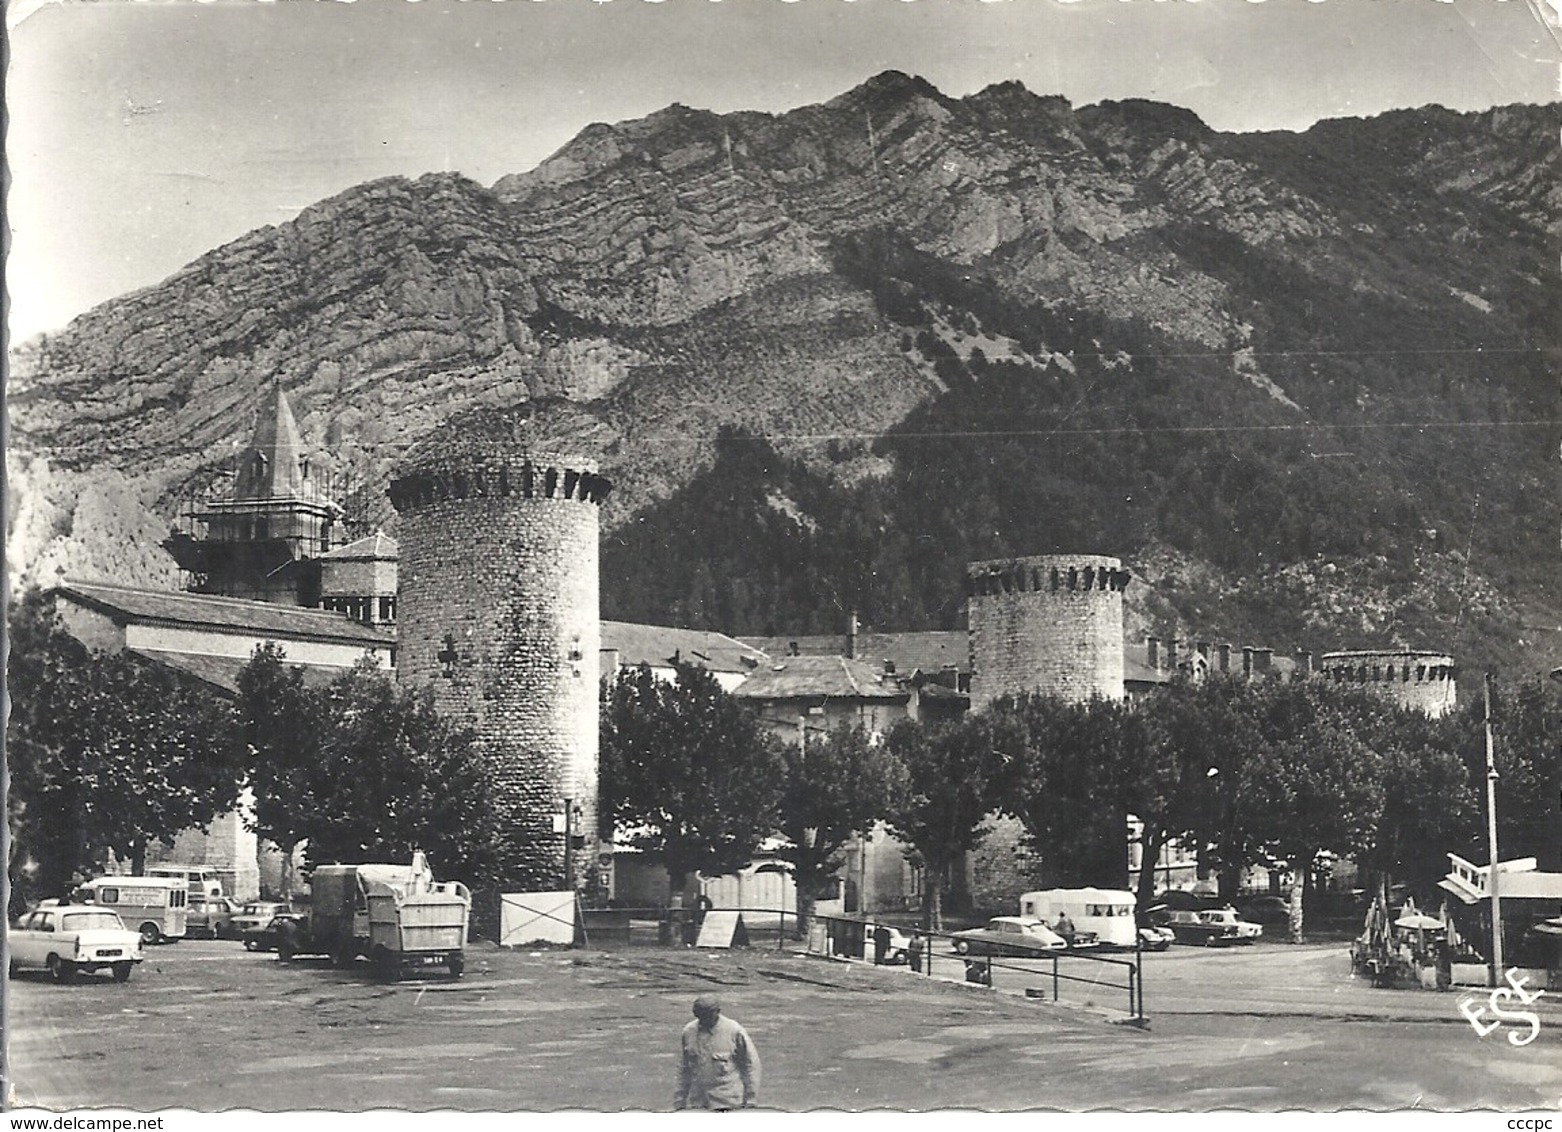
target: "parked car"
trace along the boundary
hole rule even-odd
[[[1243,919],[1263,926],[1284,926],[1289,924],[1290,914],[1289,904],[1285,899],[1277,895],[1261,895],[1252,897],[1238,898],[1235,902],[1236,908]]]
[[[1145,924],[1137,929],[1139,947],[1145,951],[1166,951],[1175,940],[1175,933],[1168,927]]]
[[[8,933],[9,973],[13,976],[23,968],[47,969],[54,982],[72,982],[78,973],[109,969],[117,982],[129,980],[135,964],[143,961],[140,933],[127,929],[117,913],[89,905],[65,905],[39,908],[19,918]]]
[[[898,929],[889,925],[882,925],[889,934],[883,962],[887,965],[900,965],[908,963],[910,943],[910,939]],[[874,939],[875,931],[880,925],[867,925],[865,931],[865,958],[871,961],[876,953],[876,945]]]
[[[230,920],[230,932],[233,937],[242,941],[248,950],[261,950],[259,943],[264,931],[275,917],[291,910],[289,904],[274,902],[253,902],[245,904]]]
[[[1143,951],[1166,951],[1175,940],[1175,932],[1164,922],[1163,915],[1169,911],[1159,904],[1139,913],[1136,917],[1138,944]]]
[[[308,936],[308,914],[303,912],[287,911],[274,917],[255,937],[255,945],[250,949],[258,951],[276,951],[282,960],[291,960]]]
[[[1238,942],[1236,925],[1202,919],[1208,913],[1188,910],[1169,910],[1157,916],[1160,925],[1170,929],[1177,943],[1210,946],[1223,946]]]
[[[233,933],[231,922],[241,909],[241,905],[228,897],[216,896],[200,896],[192,894],[189,898],[186,926],[187,937],[220,939],[230,937]]]
[[[990,920],[986,926],[952,933],[954,950],[961,955],[1025,956],[1067,949],[1067,942],[1042,921],[1015,917],[998,917]]]
[[[1240,943],[1249,943],[1261,936],[1263,930],[1261,925],[1245,920],[1232,908],[1228,906],[1223,908],[1204,911],[1197,913],[1202,923],[1231,928],[1235,939]]]
[[[1156,905],[1171,911],[1199,911],[1221,907],[1223,902],[1216,895],[1177,889],[1170,889],[1161,893],[1156,900]]]

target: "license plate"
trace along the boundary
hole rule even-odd
[[[122,955],[122,949],[113,949],[109,950],[101,950],[97,953],[99,958],[103,958],[118,957]]]

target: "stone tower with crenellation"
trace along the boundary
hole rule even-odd
[[[388,490],[399,517],[398,677],[403,683],[431,688],[440,714],[475,728],[490,761],[494,795],[503,816],[504,863],[494,881],[499,891],[579,890],[592,869],[597,819],[599,664],[599,506],[611,488],[594,463],[548,432],[528,407],[468,411],[445,421],[407,454]]]
[[[977,711],[1004,695],[1042,694],[1078,702],[1095,698],[1122,699],[1124,687],[1123,594],[1132,577],[1117,558],[1091,555],[1061,554],[975,562],[967,566],[967,611],[972,671],[971,710]],[[1075,863],[1039,860],[1025,845],[1022,826],[1016,819],[992,816],[984,842],[969,855],[965,880],[972,903],[979,908],[1014,908],[1017,895],[1029,889],[1085,883],[1110,887],[1126,880],[1126,876],[1106,876],[1100,868],[1086,878],[1068,875],[1084,866]],[[1109,843],[1118,829],[1126,839],[1126,815],[1081,815],[1078,824],[1082,843],[1092,830]],[[1126,870],[1126,850],[1112,868]]]
[[[1432,717],[1439,717],[1453,710],[1457,702],[1456,667],[1452,656],[1442,653],[1402,650],[1362,650],[1326,653],[1322,656],[1319,667],[1322,676],[1335,682],[1360,685],[1401,706],[1418,710]]]
[[[1124,657],[1123,630],[1123,592],[1132,577],[1117,558],[1086,555],[1048,555],[971,563],[967,568],[968,619],[972,666],[971,708],[976,711],[1000,695],[1029,693],[1052,694],[1080,702],[1097,696],[1119,700],[1123,695]]]

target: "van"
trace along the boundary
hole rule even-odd
[[[220,874],[217,870],[203,865],[169,864],[160,864],[146,868],[146,876],[185,880],[189,891],[191,896],[208,896],[215,897],[224,895]]]
[[[116,911],[127,928],[138,932],[146,944],[174,941],[186,937],[189,897],[187,882],[181,878],[146,876],[106,876],[87,882],[76,891],[78,900]]]
[[[1137,940],[1136,899],[1133,893],[1123,890],[1081,888],[1045,890],[1027,893],[1020,897],[1021,916],[1041,920],[1051,927],[1064,912],[1073,923],[1077,942],[1133,949]]]

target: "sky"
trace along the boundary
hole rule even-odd
[[[889,67],[921,76],[955,98],[1008,79],[1081,105],[1133,96],[1183,105],[1220,130],[1303,129],[1318,120],[1436,103],[1457,110],[1559,100],[1560,0],[359,0],[14,0],[7,6],[11,59],[7,85],[9,190],[8,325],[12,343],[54,328],[106,299],[156,283],[203,253],[259,227],[287,222],[304,207],[375,177],[455,170],[485,184],[535,165],[589,124],[639,118],[673,102],[718,111],[782,111],[834,97]]]

